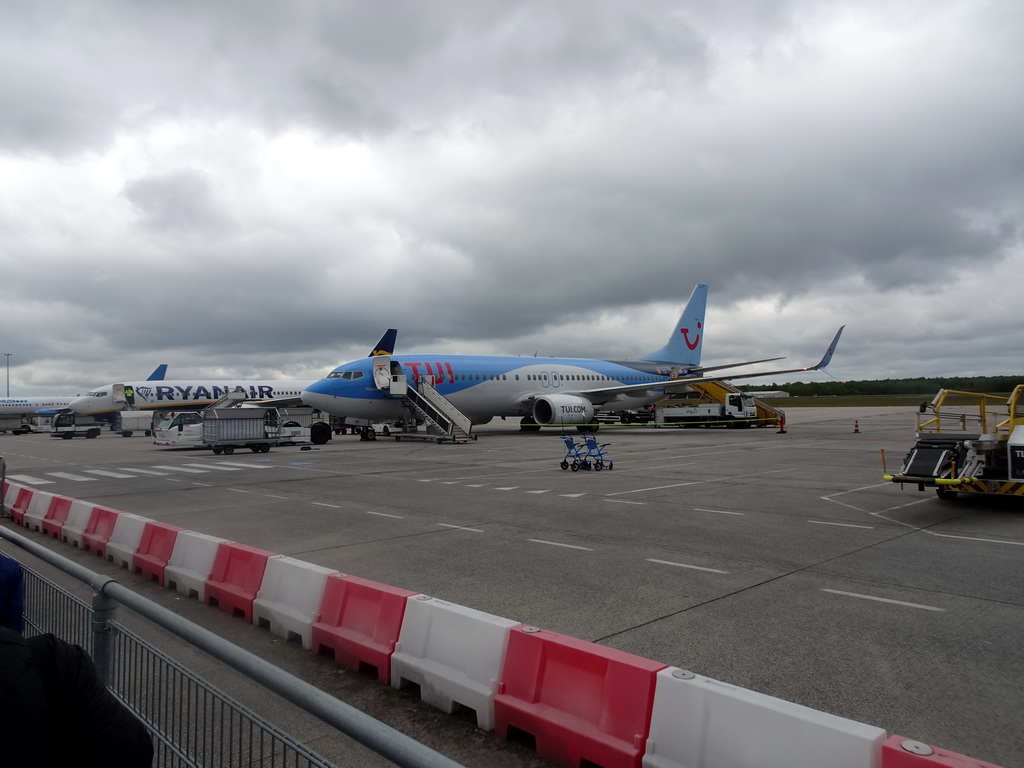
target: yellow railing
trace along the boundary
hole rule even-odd
[[[943,389],[936,394],[930,405],[933,415],[929,418],[924,418],[924,409],[918,416],[918,433],[941,433],[945,431],[969,431],[969,427],[981,434],[989,435],[998,440],[1001,435],[1008,435],[1017,424],[1024,423],[1024,385],[1018,385],[1009,397],[998,395]]]

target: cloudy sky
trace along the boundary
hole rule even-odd
[[[387,326],[399,328],[399,351],[638,357],[662,346],[695,282],[711,285],[703,358],[707,364],[779,355],[795,366],[816,362],[839,324],[849,325],[831,369],[841,379],[1024,373],[1021,284],[1024,279],[1024,4],[1017,0],[648,0],[296,1],[4,0],[0,13],[0,352],[10,353],[11,395],[72,394],[109,381],[144,377],[159,363],[169,363],[171,377],[318,378],[340,362],[365,354]]]

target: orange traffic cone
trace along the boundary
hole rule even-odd
[[[860,433],[858,421],[856,419],[854,428],[853,433],[856,434]]]

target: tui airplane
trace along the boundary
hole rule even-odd
[[[338,367],[323,379],[308,386],[300,395],[304,404],[347,419],[371,421],[399,420],[403,412],[402,395],[391,392],[391,380],[403,376],[410,386],[418,386],[425,377],[439,393],[474,424],[485,424],[495,417],[521,417],[521,429],[533,431],[545,426],[575,426],[580,431],[596,431],[595,412],[637,409],[664,399],[668,393],[688,390],[688,382],[757,377],[823,369],[829,363],[844,328],[840,328],[817,366],[706,378],[707,372],[778,360],[773,358],[705,367],[700,366],[708,285],[697,283],[665,346],[637,360],[622,361],[582,358],[544,358],[512,356],[416,354],[357,360]]]

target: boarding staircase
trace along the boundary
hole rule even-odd
[[[380,356],[374,359],[373,372],[375,383],[379,389],[388,390],[393,397],[400,398],[407,416],[402,420],[405,425],[421,421],[427,425],[426,433],[418,433],[405,427],[401,432],[394,435],[397,441],[405,438],[414,439],[458,442],[477,439],[472,433],[472,421],[434,387],[432,375],[417,377],[415,386],[410,386],[406,377],[399,365],[392,366],[390,359],[386,356]]]
[[[413,410],[428,426],[428,433],[437,438],[439,443],[448,438],[454,442],[477,439],[471,432],[472,426],[471,420],[442,395],[437,390],[426,377],[420,377],[418,388],[408,387],[402,404]]]

